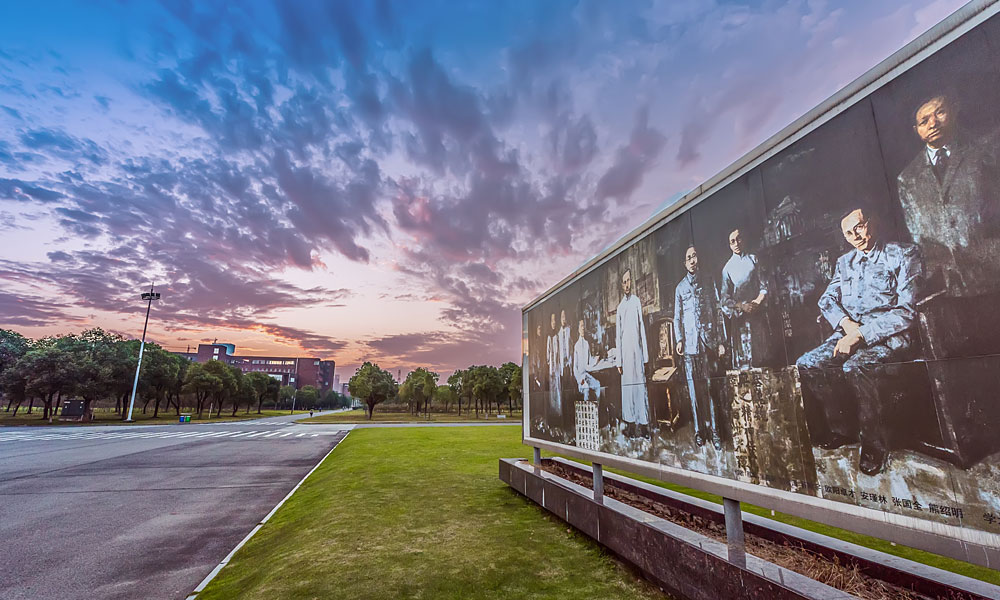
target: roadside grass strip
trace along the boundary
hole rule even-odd
[[[199,595],[197,600],[298,598],[391,599],[405,598],[462,599],[664,598],[658,590],[623,567],[597,545],[520,496],[497,478],[498,457],[525,455],[527,448],[520,444],[520,428],[458,427],[446,428],[355,429],[260,531],[232,556],[227,564]]]

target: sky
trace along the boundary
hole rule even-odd
[[[852,0],[474,1],[371,1],[7,2],[0,9],[0,326],[34,338],[98,327],[132,337],[141,335],[145,305],[138,296],[153,283],[162,295],[150,317],[148,338],[174,351],[216,340],[236,344],[238,354],[312,356],[335,360],[343,377],[369,359],[394,372],[424,366],[443,374],[471,365],[520,361],[520,309],[605,247],[719,171],[960,7],[959,0]]]

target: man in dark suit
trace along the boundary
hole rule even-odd
[[[920,245],[929,277],[927,291],[931,293],[942,291],[953,297],[975,296],[998,291],[1000,280],[1000,169],[996,144],[986,137],[977,140],[959,133],[955,108],[946,96],[936,96],[920,104],[915,113],[914,130],[924,144],[922,150],[898,176],[899,197],[907,227],[914,241]]]

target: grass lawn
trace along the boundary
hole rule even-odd
[[[482,413],[478,419],[474,413],[463,412],[461,416],[456,413],[432,413],[428,416],[422,415],[413,415],[408,412],[395,412],[383,411],[376,406],[372,421],[368,420],[363,409],[339,412],[303,419],[296,422],[305,424],[316,423],[346,423],[350,424],[371,422],[388,423],[433,422],[507,422],[515,424],[521,424],[521,412],[516,412],[505,419],[497,419],[495,415],[488,418]]]
[[[126,423],[121,420],[121,415],[111,410],[95,410],[93,421],[82,423],[71,421],[59,421],[57,417],[53,419],[51,425],[69,426],[118,425],[157,425],[178,424],[179,420],[175,413],[161,411],[157,418],[152,418],[152,411],[145,415],[138,411],[133,410],[133,417],[134,423]],[[37,406],[32,414],[27,414],[24,406],[15,417],[11,416],[13,410],[9,413],[0,411],[0,426],[35,426],[50,425],[48,421],[41,418],[43,412]],[[191,423],[238,421],[260,418],[289,415],[291,411],[263,410],[259,416],[254,409],[247,415],[242,409],[235,417],[231,416],[231,410],[223,410],[221,417],[208,419],[206,410],[206,418],[198,419],[193,412]],[[295,411],[296,414],[308,413],[308,411]]]
[[[498,457],[525,456],[519,429],[503,427],[364,429],[353,431],[250,542],[242,548],[198,598],[207,599],[339,598],[350,599],[465,599],[664,598],[654,587],[640,580],[593,543],[509,488],[498,479]]]

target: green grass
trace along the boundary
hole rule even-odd
[[[656,589],[639,579],[593,543],[509,488],[498,477],[498,457],[526,455],[519,429],[503,427],[363,429],[351,433],[198,598],[209,599],[339,598],[350,599],[531,599],[598,598],[603,599],[663,598]]]
[[[504,419],[497,419],[495,415],[488,418],[482,413],[478,419],[474,413],[463,412],[461,416],[456,413],[430,413],[430,415],[413,415],[408,412],[390,411],[381,410],[376,406],[372,421],[368,420],[363,409],[328,414],[304,419],[297,421],[299,423],[312,424],[310,423],[331,424],[344,423],[348,424],[372,422],[387,423],[441,422],[445,423],[460,422],[507,422],[513,424],[521,424],[521,416],[518,411]]]
[[[917,549],[892,543],[888,541],[843,529],[826,525],[757,506],[743,503],[741,508],[747,512],[794,526],[890,554],[991,583],[1000,586],[1000,571],[978,566],[970,563],[941,556]],[[682,486],[667,483],[647,477],[612,468],[606,470],[681,493],[722,505],[722,497]],[[573,457],[563,456],[569,460],[584,464],[591,463]]]
[[[82,423],[73,421],[59,421],[58,416],[53,419],[51,425],[69,426],[118,425],[163,425],[180,423],[177,416],[173,411],[167,412],[161,411],[157,418],[152,418],[152,410],[147,414],[143,414],[139,411],[133,411],[133,423],[126,423],[122,421],[122,416],[110,409],[96,409],[94,413],[94,421]],[[207,410],[203,419],[197,419],[196,413],[189,411],[181,411],[192,415],[191,423],[240,421],[252,419],[288,415],[291,411],[263,410],[259,416],[254,409],[247,415],[242,409],[234,418],[231,414],[231,410],[224,409],[220,418],[207,418]],[[37,406],[31,415],[26,413],[26,408],[22,407],[15,418],[11,412],[0,412],[0,426],[47,426],[51,424],[47,421],[41,418],[43,413]],[[296,414],[308,413],[308,411],[297,411]]]

